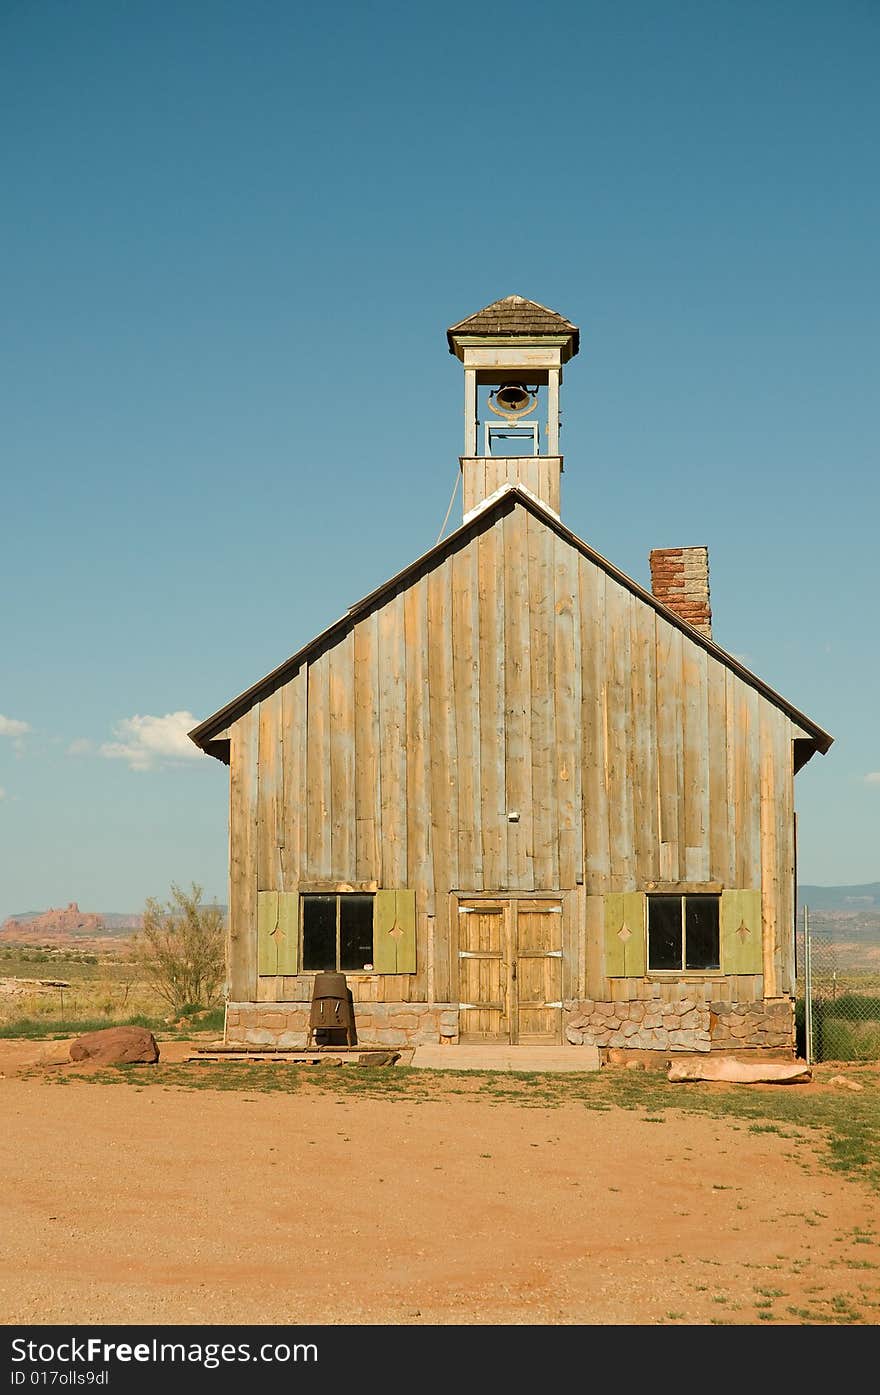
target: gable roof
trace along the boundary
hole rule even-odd
[[[349,611],[263,678],[189,732],[190,739],[205,752],[229,763],[229,741],[221,735],[227,727],[294,675],[311,656],[342,636],[356,621],[413,579],[419,571],[429,570],[462,543],[492,526],[500,517],[522,506],[559,536],[685,635],[688,640],[704,649],[790,718],[804,733],[797,770],[816,752],[826,753],[834,739],[724,649],[698,631],[577,536],[530,491],[515,483],[498,489],[453,532],[397,574],[350,607]]]
[[[535,302],[513,294],[496,301],[451,327],[447,332],[450,353],[456,353],[453,336],[520,337],[553,336],[566,335],[572,338],[571,355],[577,354],[579,345],[579,329],[561,314]]]

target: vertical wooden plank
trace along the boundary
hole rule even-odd
[[[454,683],[452,653],[451,565],[448,558],[430,573],[427,579],[428,603],[428,673],[431,744],[430,792],[431,798],[431,842],[436,903],[435,979],[439,995],[457,990],[457,961],[452,957],[456,949],[457,926],[450,924],[448,894],[459,886],[457,836],[458,814],[457,760],[454,709]]]
[[[530,683],[530,629],[528,611],[526,510],[518,503],[502,519],[505,591],[504,613],[505,639],[506,783],[508,812],[518,814],[518,821],[508,823],[508,884],[512,889],[531,890],[534,886],[534,867],[531,840],[533,824],[531,759],[529,747],[531,698]]]
[[[483,890],[496,891],[505,887],[507,880],[507,812],[505,782],[505,675],[504,624],[504,569],[502,526],[497,523],[478,537],[479,646],[480,798],[480,819],[482,850]]]
[[[396,970],[397,956],[396,940],[390,935],[395,925],[397,902],[395,890],[381,890],[376,893],[374,904],[374,971],[379,974],[394,974]]]
[[[356,870],[355,782],[354,638],[351,630],[334,645],[329,654],[329,745],[331,790],[330,853],[331,877],[341,881],[354,881]]]
[[[607,982],[604,971],[604,937],[605,915],[604,895],[589,895],[585,896],[586,952],[585,996],[589,999],[604,1001],[608,993]]]
[[[705,650],[685,636],[682,645],[682,683],[684,703],[683,764],[683,783],[680,822],[684,829],[685,865],[685,879],[692,883],[707,882],[709,869],[709,806],[707,657]]]
[[[564,892],[562,899],[563,914],[562,919],[562,997],[564,1001],[582,997],[581,986],[583,979],[583,943],[581,931],[581,888],[577,887]]]
[[[777,712],[775,745],[777,776],[776,831],[777,853],[779,864],[779,883],[778,940],[776,954],[776,987],[779,994],[793,994],[795,990],[794,938],[796,907],[796,872],[793,749],[793,737],[789,721]]]
[[[606,576],[602,570],[581,556],[578,562],[579,604],[581,636],[582,684],[581,724],[583,759],[583,839],[586,868],[587,890],[591,896],[611,889],[611,866],[607,779],[607,681],[605,631]]]
[[[555,718],[556,746],[555,750],[558,834],[559,882],[562,889],[573,888],[584,880],[583,824],[583,754],[581,721],[582,683],[581,629],[579,621],[578,578],[578,556],[574,548],[553,536],[554,551],[555,643],[554,661],[556,713]],[[577,982],[583,984],[583,964],[581,959]]]
[[[736,832],[736,887],[746,888],[760,885],[762,872],[761,839],[761,796],[760,783],[756,776],[760,760],[759,721],[759,695],[751,688],[737,679],[736,690],[736,764],[735,777],[736,795],[735,802],[737,823]]]
[[[777,997],[776,976],[776,948],[779,937],[779,855],[777,835],[777,813],[778,787],[774,745],[774,718],[778,715],[763,701],[759,713],[761,895],[762,899],[764,991],[766,997]]]
[[[727,728],[725,668],[715,660],[709,657],[707,668],[709,808],[709,879],[729,886],[729,851],[727,777]]]
[[[718,877],[726,887],[735,888],[738,884],[737,854],[739,827],[737,801],[737,678],[730,670],[724,669],[725,703],[726,781],[727,821],[727,842],[725,866],[726,870]]]
[[[282,695],[280,689],[261,700],[258,709],[258,797],[257,824],[257,880],[258,890],[278,889],[281,877],[280,858],[280,842],[283,838],[282,821],[283,775],[282,742]]]
[[[631,711],[630,594],[618,584],[608,580],[606,587],[606,661],[608,672],[608,771],[607,776],[612,884],[616,889],[630,890],[635,888],[633,793],[628,758],[632,716]]]
[[[407,872],[406,673],[403,593],[399,593],[386,602],[378,614],[379,656],[381,820],[380,845],[382,867],[381,884],[388,889],[405,885]]]
[[[604,900],[604,973],[607,978],[618,978],[625,976],[625,946],[621,936],[624,920],[624,897],[622,892],[606,893]]]
[[[630,756],[629,765],[633,799],[634,875],[641,886],[660,877],[657,784],[657,723],[655,666],[656,648],[655,612],[633,596],[630,600],[630,629],[632,697],[628,745]]]
[[[417,939],[416,897],[413,889],[400,889],[396,892],[395,933],[399,931],[396,947],[396,969],[398,975],[408,975],[416,973],[417,961]],[[401,996],[407,996],[404,989],[400,989]]]
[[[625,893],[623,897],[623,913],[626,926],[630,933],[625,942],[625,970],[627,978],[642,978],[646,972],[647,942],[647,896],[642,890]],[[634,989],[632,997],[639,996],[639,991]]]
[[[452,556],[452,648],[454,700],[458,769],[458,860],[459,876],[463,886],[477,890],[483,887],[480,790],[481,784],[479,706],[479,591],[476,542],[472,540]]]
[[[431,801],[430,695],[428,681],[428,628],[427,583],[424,577],[409,586],[404,599],[405,618],[407,769],[407,886],[414,890],[417,909],[415,975],[406,981],[407,999],[428,1001],[428,935],[429,915],[433,924],[435,898],[431,840]]]
[[[296,891],[305,854],[306,796],[305,758],[307,730],[306,698],[307,694],[307,672],[304,666],[281,689],[282,709],[281,717],[282,737],[282,780],[280,860],[281,868],[279,890]]]
[[[278,972],[278,945],[277,941],[279,892],[272,890],[257,890],[257,972],[260,977],[275,976]]]
[[[532,812],[531,844],[533,857],[534,888],[553,892],[559,888],[559,837],[557,791],[556,682],[554,638],[556,622],[553,553],[554,534],[542,521],[526,512],[527,564],[530,684],[531,701],[528,734],[531,764]]]
[[[372,611],[355,626],[354,637],[355,730],[355,858],[356,878],[361,883],[379,884],[381,877],[381,858],[379,846],[381,795],[381,777],[379,757],[379,687],[378,622],[377,611]]]
[[[727,890],[722,893],[720,911],[721,965],[723,973],[727,976],[761,973],[763,964],[761,891],[744,889],[740,890]]]
[[[297,892],[278,892],[277,974],[291,976],[297,974],[299,965],[299,896]],[[283,1001],[285,990],[283,982],[279,985],[279,996]]]
[[[331,878],[331,790],[329,688],[329,654],[325,652],[313,658],[308,667],[307,795],[305,806],[307,819],[307,875],[310,879],[327,880]]]
[[[231,728],[230,781],[229,975],[230,985],[229,997],[233,1001],[254,1001],[257,976],[256,944],[257,888],[257,820],[259,712],[253,709],[236,721]]]
[[[680,823],[683,777],[682,730],[682,636],[680,631],[657,615],[656,622],[657,642],[656,683],[658,753],[658,798],[660,853],[660,878],[673,883],[684,879],[684,826]]]

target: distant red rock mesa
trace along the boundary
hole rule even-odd
[[[94,913],[82,912],[76,902],[71,902],[64,908],[51,908],[45,912],[20,918],[9,917],[0,928],[4,934],[8,932],[26,932],[29,936],[41,932],[49,934],[69,934],[78,932],[100,930],[104,928],[104,923],[100,915]]]

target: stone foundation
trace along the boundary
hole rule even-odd
[[[754,1003],[700,1002],[687,997],[674,1002],[655,1000],[633,1000],[622,1002],[579,1001],[568,1005],[565,1032],[566,1040],[573,1045],[592,1045],[602,1048],[622,1048],[671,1052],[694,1052],[756,1050],[784,1050],[793,1053],[795,1045],[793,1003],[787,998]]]
[[[570,1045],[672,1053],[760,1051],[795,1053],[793,1003],[787,998],[750,1003],[702,1002],[686,997],[671,1003],[657,999],[604,1002],[585,1000],[564,1003],[564,1038]],[[459,1042],[459,1004],[355,1002],[357,1044],[388,1047]],[[302,1049],[307,1043],[310,1002],[273,1003],[229,1003],[227,1013],[226,1041],[232,1044]]]
[[[354,1006],[357,1041],[359,1045],[408,1046],[458,1041],[458,1004],[443,1004],[355,1002]],[[299,1049],[307,1045],[310,1002],[290,1002],[274,1004],[230,1003],[227,1010],[226,1027],[226,1043]]]

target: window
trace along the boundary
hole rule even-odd
[[[648,971],[716,971],[720,969],[720,897],[716,895],[648,895]]]
[[[371,972],[374,967],[373,934],[375,897],[371,894],[347,894],[307,895],[302,896],[302,966],[304,971]]]

